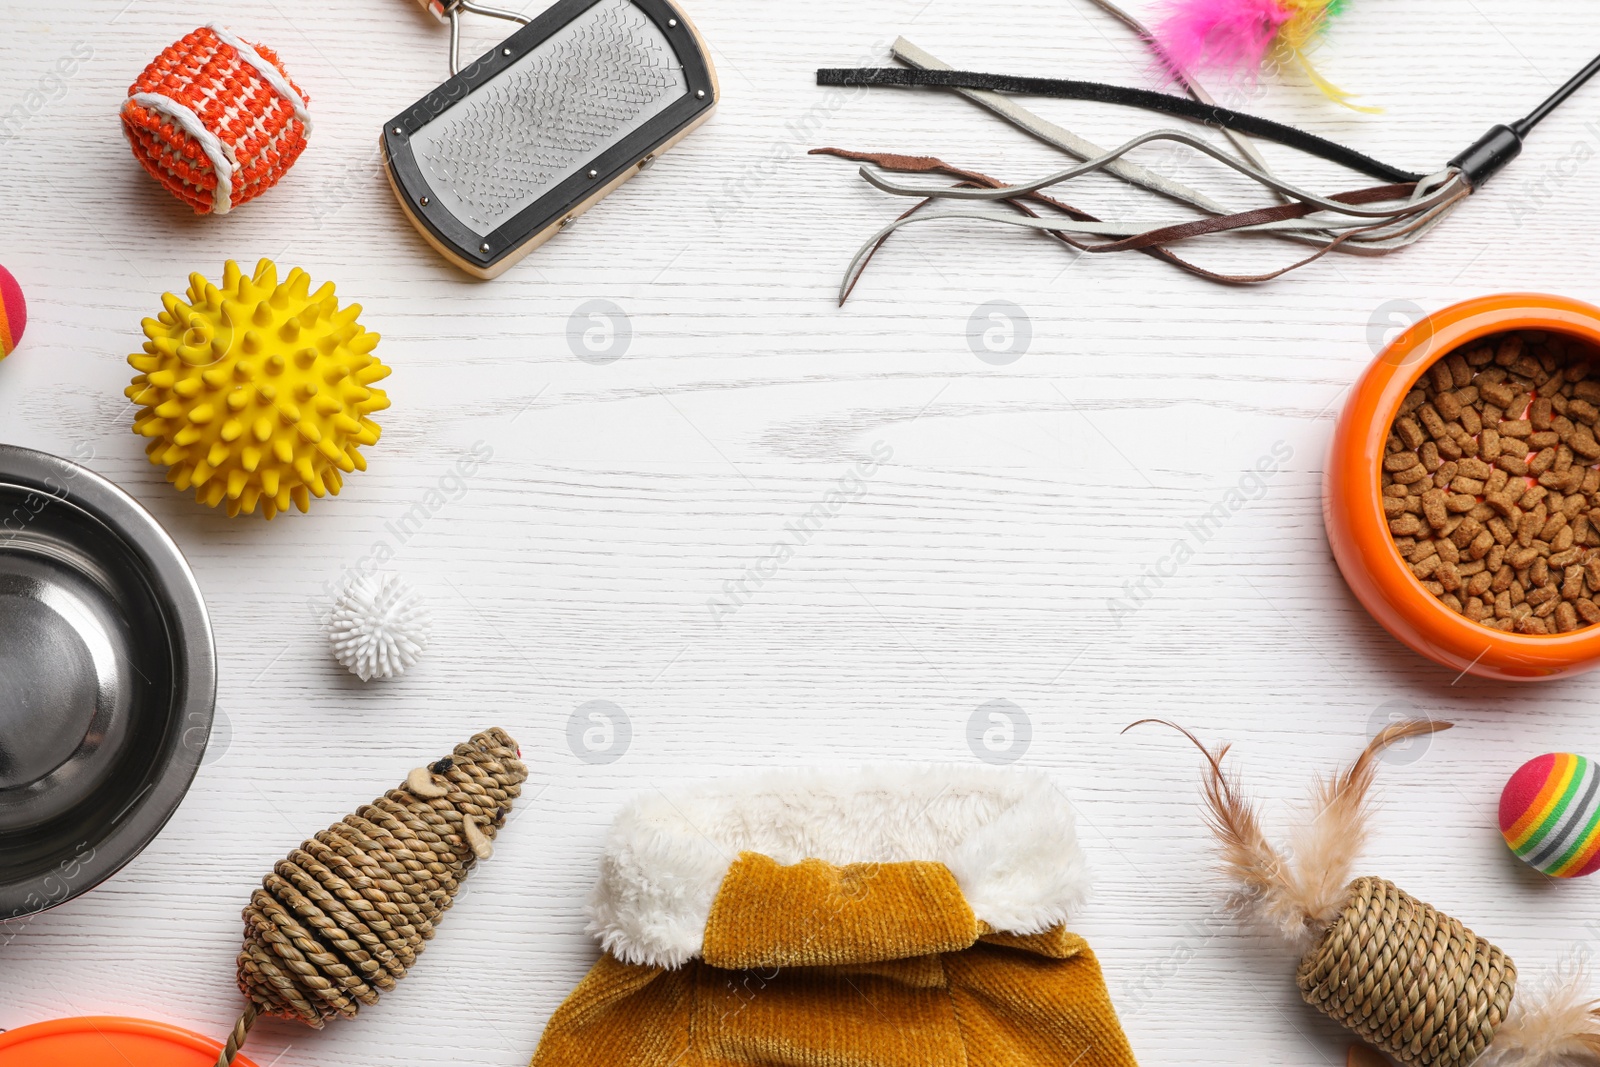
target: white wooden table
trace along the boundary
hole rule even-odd
[[[1152,714],[1237,743],[1234,758],[1276,815],[1394,714],[1446,715],[1460,727],[1389,763],[1367,865],[1497,940],[1532,980],[1600,937],[1600,885],[1552,885],[1518,867],[1496,835],[1494,808],[1503,779],[1524,759],[1552,749],[1600,754],[1594,680],[1519,688],[1456,678],[1397,645],[1353,601],[1329,557],[1319,511],[1321,458],[1344,390],[1373,355],[1368,323],[1401,300],[1431,309],[1483,292],[1528,287],[1599,299],[1592,206],[1600,189],[1600,87],[1593,87],[1541,127],[1522,160],[1422,244],[1386,262],[1337,257],[1264,288],[1225,290],[1135,256],[1076,261],[1044,237],[957,224],[895,239],[842,311],[834,287],[857,244],[902,207],[856,180],[851,165],[804,156],[816,144],[929,153],[1014,179],[1043,173],[1063,158],[950,95],[819,90],[814,67],[880,62],[899,33],[959,67],[1152,84],[1140,45],[1085,0],[696,1],[691,9],[719,64],[725,100],[710,125],[542,250],[492,284],[467,280],[425,245],[398,212],[375,155],[379,125],[444,77],[446,33],[402,0],[11,2],[0,56],[0,259],[25,285],[32,315],[24,346],[0,366],[0,439],[78,458],[131,491],[169,528],[195,567],[215,620],[221,674],[214,746],[185,804],[145,854],[97,892],[29,922],[0,951],[0,1028],[78,1013],[147,1015],[221,1035],[241,1004],[232,982],[241,905],[282,852],[483,726],[501,724],[519,739],[533,776],[518,815],[411,977],[359,1020],[321,1033],[265,1022],[250,1041],[259,1064],[513,1067],[529,1059],[547,1017],[597,956],[580,913],[608,821],[629,794],[747,769],[830,761],[1003,759],[968,738],[997,709],[1025,724],[1009,754],[1058,774],[1076,802],[1098,889],[1082,919],[1142,1063],[1342,1064],[1346,1038],[1298,1001],[1289,957],[1224,918],[1196,803],[1199,756],[1171,733],[1120,729]],[[130,430],[125,359],[162,292],[266,255],[335,282],[382,337],[392,406],[368,470],[306,516],[232,521],[168,487]],[[1324,73],[1387,111],[1362,117],[1328,104],[1298,80],[1272,78],[1228,98],[1417,169],[1432,169],[1488,127],[1521,114],[1600,48],[1600,8],[1584,0],[1355,3],[1318,54]],[[193,218],[136,167],[115,117],[128,82],[168,42],[211,18],[276,48],[313,101],[312,145],[278,189],[226,218]],[[403,681],[365,686],[335,665],[315,622],[328,588],[385,540],[436,616],[433,646]],[[1119,626],[1107,607],[1274,448],[1288,457],[1255,498]],[[776,573],[748,582],[737,611],[710,608],[838,486],[849,498]],[[1011,362],[976,354],[968,322],[990,300],[1023,308],[1032,340]],[[1046,101],[1038,110],[1107,145],[1148,128],[1146,115]],[[476,443],[493,457],[407,539],[389,530]],[[1098,180],[1064,194],[1089,209],[1172,218],[1162,202]],[[1247,192],[1206,167],[1153,151],[1147,159],[1238,199]],[[1285,250],[1224,245],[1195,251],[1219,266],[1266,264]],[[1332,175],[1268,145],[1274,163],[1327,189]],[[628,729],[590,732],[597,700],[625,713]],[[489,46],[505,24],[471,19],[467,50]],[[584,348],[627,334],[623,357],[606,363]],[[93,53],[64,78],[51,73],[74,50]]]

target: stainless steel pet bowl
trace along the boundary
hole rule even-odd
[[[208,616],[193,574],[175,544],[143,508],[117,487],[79,465],[41,452],[0,444],[0,922],[55,907],[106,880],[144,849],[178,806],[198,769],[209,735],[215,699],[215,654]]]

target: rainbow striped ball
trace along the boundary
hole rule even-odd
[[[4,267],[0,267],[0,360],[10,354],[20,340],[26,324],[26,305],[22,291],[16,280]]]
[[[1554,752],[1530,760],[1515,772],[1503,790],[1499,807],[1499,824],[1506,842],[1519,859],[1548,876],[1566,878],[1585,876],[1600,868],[1600,766],[1581,755]]]

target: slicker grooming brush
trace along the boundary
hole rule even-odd
[[[668,0],[559,0],[530,23],[522,16],[461,0],[419,0],[432,14],[451,23],[451,78],[387,124],[382,138],[390,181],[404,210],[424,237],[457,267],[479,278],[494,278],[622,184],[710,117],[719,95],[716,76],[703,42],[687,18]],[[510,37],[462,69],[458,61],[459,17],[463,11],[527,22]]]

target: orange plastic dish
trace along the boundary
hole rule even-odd
[[[1513,292],[1458,303],[1423,319],[1394,339],[1356,382],[1337,424],[1324,478],[1324,518],[1329,541],[1340,569],[1357,598],[1383,627],[1413,650],[1450,669],[1487,678],[1515,681],[1543,681],[1581,673],[1600,665],[1600,625],[1556,635],[1517,635],[1491,630],[1453,612],[1424,589],[1394,545],[1381,507],[1379,470],[1389,429],[1404,397],[1433,362],[1465,344],[1490,334],[1519,329],[1539,330],[1577,336],[1600,348],[1600,308],[1559,296]]]
[[[0,1067],[214,1067],[223,1046],[219,1042],[175,1027],[139,1019],[112,1017],[79,1017],[34,1024],[0,1034]],[[242,1054],[234,1060],[236,1067],[256,1067]]]

